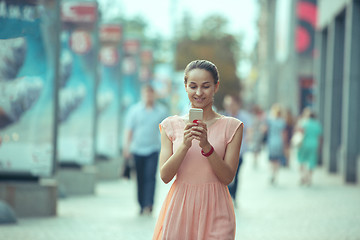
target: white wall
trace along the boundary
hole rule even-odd
[[[323,29],[325,27],[343,10],[346,5],[347,4],[351,2],[353,0],[318,0],[318,27],[319,29]]]

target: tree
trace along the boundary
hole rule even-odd
[[[218,92],[215,96],[215,106],[219,109],[223,109],[222,104],[223,99],[226,94],[239,94],[240,90],[240,81],[237,75],[237,60],[240,50],[240,46],[237,38],[230,34],[225,33],[227,21],[224,17],[217,15],[212,15],[207,17],[197,29],[199,31],[191,31],[198,33],[190,36],[188,31],[182,31],[187,33],[181,35],[177,42],[176,70],[183,70],[190,61],[198,59],[205,59],[211,61],[217,66],[220,73],[220,88]],[[186,22],[181,25],[190,29],[189,22],[190,17],[186,15]]]

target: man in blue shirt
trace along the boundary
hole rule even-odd
[[[151,215],[154,200],[155,184],[158,159],[161,146],[161,143],[159,131],[159,125],[163,119],[167,118],[167,111],[163,106],[155,102],[155,92],[151,85],[146,85],[142,87],[142,100],[130,108],[127,116],[125,130],[125,138],[123,152],[124,158],[127,159],[133,157],[135,162],[137,179],[137,190],[138,200],[141,209],[140,214]]]

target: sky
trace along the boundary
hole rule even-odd
[[[114,15],[122,14],[128,17],[141,16],[144,20],[148,21],[149,34],[159,35],[158,33],[166,37],[171,37],[173,33],[173,21],[180,22],[184,12],[190,12],[194,20],[200,22],[208,15],[215,13],[224,15],[229,21],[229,33],[238,34],[242,33],[244,36],[244,50],[250,53],[256,43],[257,37],[257,19],[259,9],[257,3],[258,0],[98,0],[101,6],[108,6],[107,9],[111,9],[105,14],[105,18],[110,18]]]

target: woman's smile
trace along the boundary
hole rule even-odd
[[[197,103],[201,103],[207,98],[201,97],[194,97],[194,99]]]

